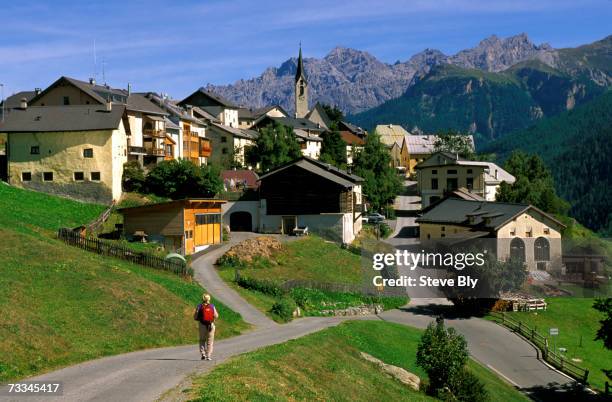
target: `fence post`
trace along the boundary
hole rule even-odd
[[[518,323],[518,331],[520,335],[522,332],[522,327],[521,329],[522,323],[520,320]]]
[[[543,354],[544,360],[546,360],[548,356],[548,338],[544,338],[544,345]]]

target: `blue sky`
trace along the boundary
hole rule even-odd
[[[22,90],[45,87],[62,75],[85,80],[94,74],[94,41],[97,55],[97,79],[101,83],[103,64],[106,81],[112,86],[126,88],[128,81],[136,91],[150,90],[167,93],[178,98],[207,83],[222,84],[259,75],[266,67],[278,65],[295,54],[301,40],[306,57],[322,57],[337,45],[366,50],[385,62],[403,61],[424,48],[436,48],[448,54],[475,45],[483,38],[492,34],[504,37],[525,31],[535,43],[547,42],[556,47],[567,47],[591,42],[611,34],[612,0],[506,0],[306,1],[126,1],[101,1],[5,2],[0,7],[0,83],[4,84],[6,95]]]

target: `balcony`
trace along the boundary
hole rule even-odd
[[[160,156],[164,156],[165,154],[165,153],[164,149],[160,148],[146,148],[146,153],[147,155]]]
[[[166,133],[165,130],[143,129],[143,135],[146,137],[160,138],[164,138],[166,137]]]
[[[135,146],[128,146],[128,152],[133,155],[145,155],[147,154],[147,150],[143,147]]]
[[[201,139],[200,144],[200,156],[203,157],[210,157],[212,153],[212,147],[210,141],[208,140]]]

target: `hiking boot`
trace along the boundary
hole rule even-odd
[[[208,360],[206,359],[210,360],[210,359],[206,357],[208,356],[203,355],[201,356],[201,360]]]
[[[212,360],[210,356],[208,356],[204,358],[206,359],[204,360],[211,361]]]

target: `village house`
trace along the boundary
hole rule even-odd
[[[325,163],[308,157],[304,157],[273,170],[259,178],[259,200],[229,202],[223,206],[223,222],[232,230],[254,230],[264,233],[276,233],[291,234],[313,232],[342,243],[351,243],[362,228],[362,214],[363,208],[362,185],[363,179]]]
[[[318,124],[311,121],[306,118],[282,117],[276,117],[264,116],[254,123],[253,128],[258,130],[272,124],[279,123],[292,129],[301,148],[302,155],[312,158],[318,159],[321,150],[322,140],[321,135],[327,130]]]
[[[255,144],[258,133],[253,130],[240,128],[239,119],[239,108],[227,100],[203,88],[200,88],[177,104],[193,112],[195,116],[208,122],[208,128],[206,137],[210,140],[210,147],[216,151],[209,157],[211,162],[223,165],[228,167],[237,164],[242,166],[246,165],[245,156],[245,149]]]
[[[504,261],[510,258],[524,262],[528,270],[557,271],[562,270],[562,254],[561,233],[565,226],[550,215],[531,205],[459,199],[450,197],[443,200],[424,209],[420,217],[415,220],[420,226],[420,241],[425,244],[442,239],[456,241],[484,238],[495,238],[495,251],[498,259]]]
[[[4,123],[0,125],[0,130],[7,138],[7,178],[9,183],[14,186],[49,193],[72,197],[77,199],[108,203],[119,199],[122,193],[121,182],[124,164],[128,159],[128,136],[124,119],[126,106],[111,103],[67,106],[29,106],[25,99],[19,107],[8,110]]]
[[[494,163],[490,162],[464,160],[457,155],[445,152],[437,152],[416,167],[417,173],[418,190],[421,196],[421,202],[423,209],[445,197],[448,193],[461,188],[479,196],[488,201],[495,201],[497,190],[502,182],[513,184],[516,178]]]
[[[189,255],[202,250],[208,246],[222,243],[221,206],[225,201],[210,199],[185,199],[141,206],[117,209],[123,217],[123,226],[124,236],[130,240],[143,239],[160,243],[167,250],[185,255]]]
[[[286,117],[290,115],[282,108],[278,105],[269,106],[255,109],[247,108],[239,108],[238,111],[239,128],[244,129],[250,129],[256,121],[265,115],[272,117]]]
[[[362,150],[365,144],[365,140],[358,136],[348,131],[340,131],[340,135],[342,139],[346,144],[347,164],[352,166],[355,155]]]
[[[209,125],[209,121],[197,114],[197,110],[202,114],[206,113],[194,107],[188,107],[184,108],[175,104],[177,103],[166,96],[153,93],[146,93],[146,97],[169,114],[167,118],[172,123],[170,127],[166,123],[166,129],[169,135],[176,143],[175,158],[180,158],[189,160],[199,166],[208,164],[209,159],[212,155],[212,147],[211,142],[207,135]],[[207,114],[206,117],[214,118]]]

